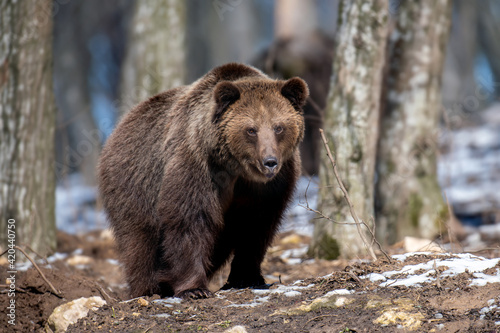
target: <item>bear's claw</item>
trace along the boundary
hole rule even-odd
[[[177,297],[185,299],[200,299],[213,297],[213,293],[210,290],[202,288],[197,288],[195,289],[189,289],[181,292],[176,295]]]

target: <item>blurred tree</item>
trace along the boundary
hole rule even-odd
[[[95,170],[102,142],[114,124],[115,110],[114,102],[118,99],[119,69],[123,60],[126,31],[130,21],[130,14],[134,0],[119,0],[104,2],[100,0],[86,0],[84,1],[57,1],[54,10],[54,40],[53,44],[54,70],[54,94],[58,109],[56,135],[56,176],[58,181],[65,180],[66,175],[78,171],[82,176],[83,185],[92,186],[96,184]]]
[[[122,112],[126,112],[137,103],[162,91],[184,84],[185,78],[185,63],[186,3],[182,0],[156,0],[152,1],[136,1],[133,21],[131,27],[126,59],[123,68],[123,77],[121,89],[122,95]]]
[[[380,98],[388,27],[388,9],[387,2],[383,0],[370,1],[366,0],[345,0],[340,3],[339,20],[331,86],[326,109],[324,128],[332,151],[336,156],[339,171],[359,217],[368,223],[373,213],[374,172]],[[340,256],[351,258],[364,253],[364,246],[360,241],[355,225],[337,224],[324,220],[318,220],[315,225],[313,239],[309,254],[330,259]],[[354,222],[335,179],[328,158],[323,153],[320,172],[319,210],[339,222]]]
[[[0,246],[5,249],[7,242],[7,227],[8,219],[15,219],[16,245],[27,244],[44,257],[56,248],[54,211],[55,203],[54,148],[55,110],[52,89],[52,0],[41,0],[37,2],[0,0],[0,184]]]
[[[440,227],[447,217],[447,207],[443,200],[441,190],[437,180],[437,166],[436,157],[438,146],[438,124],[441,107],[441,79],[445,54],[450,28],[451,1],[406,1],[401,3],[396,15],[396,25],[389,38],[388,53],[388,69],[383,99],[385,103],[383,110],[378,147],[377,170],[378,179],[376,187],[376,217],[379,236],[390,245],[405,236],[415,236],[431,239],[437,236]]]

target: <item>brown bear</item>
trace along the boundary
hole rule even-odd
[[[214,69],[191,85],[172,89],[157,95],[138,105],[122,119],[104,147],[99,164],[99,190],[107,216],[113,231],[132,297],[156,294],[166,297],[203,298],[212,295],[207,286],[210,278],[233,255],[230,275],[224,288],[266,287],[260,266],[267,248],[276,232],[301,172],[300,156],[297,148],[304,135],[304,121],[301,109],[308,96],[308,87],[302,79],[272,80],[255,68],[241,64],[231,63]]]

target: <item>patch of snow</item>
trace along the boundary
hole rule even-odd
[[[285,292],[283,295],[287,297],[293,297],[300,296],[302,293],[301,292],[292,290],[292,291]]]
[[[46,262],[44,259],[39,259],[34,261],[38,264],[46,264],[47,261],[49,264],[44,266],[46,268],[53,268],[50,264],[58,260],[64,260],[68,255],[64,253],[60,253],[56,252],[52,256],[48,257]],[[31,266],[32,268],[32,264],[30,261],[26,261],[26,262],[16,264],[16,270],[19,271],[27,271]]]
[[[166,307],[170,307],[174,306],[171,304],[179,304],[183,301],[182,300],[181,298],[174,297],[171,297],[162,299],[154,300],[151,302],[154,303],[162,305]]]
[[[114,259],[108,259],[106,260],[109,264],[119,266],[120,264],[118,260]]]
[[[301,281],[297,281],[291,286],[278,286],[278,288],[274,289],[256,289],[252,290],[253,293],[257,295],[276,294],[282,294],[288,297],[295,297],[301,295],[300,291],[308,289],[314,286],[314,284],[310,284],[306,286],[300,286],[294,285]]]
[[[263,304],[264,303],[269,301],[269,296],[266,296],[262,297],[256,297],[252,303],[234,304],[232,304],[225,307],[255,307]]]
[[[68,255],[65,253],[61,253],[57,252],[47,258],[47,261],[50,263],[52,263],[59,260],[63,260],[67,258]],[[37,261],[37,263],[39,262],[43,262],[41,261]]]
[[[161,313],[163,314],[158,314],[150,315],[151,317],[162,318],[166,318],[171,317],[171,315],[166,313]]]
[[[302,259],[298,258],[291,258],[286,260],[286,263],[290,265],[298,265],[302,263]]]
[[[497,271],[496,275],[489,275],[482,273],[475,273],[472,275],[476,278],[472,280],[472,281],[470,285],[473,286],[484,286],[488,283],[500,283],[500,271],[498,268]]]
[[[368,279],[372,282],[378,282],[383,281],[378,285],[382,287],[405,286],[409,287],[414,286],[420,286],[424,283],[429,283],[437,280],[434,276],[436,273],[435,269],[438,267],[447,267],[444,271],[439,274],[440,278],[447,277],[451,277],[466,272],[475,273],[470,285],[483,286],[488,283],[500,282],[500,270],[494,275],[489,275],[482,273],[485,270],[496,266],[499,262],[500,258],[494,259],[487,259],[466,253],[464,254],[456,254],[451,257],[443,257],[447,254],[439,254],[443,259],[434,259],[427,262],[414,265],[406,265],[400,270],[381,273],[372,273],[359,277],[363,279]],[[411,253],[403,255],[395,255],[393,258],[403,261],[410,256],[423,253]],[[403,275],[406,277],[395,279],[390,278],[395,275]],[[418,274],[415,272],[423,272]]]
[[[495,313],[499,311],[499,305],[495,304],[496,300],[495,299],[491,299],[487,301],[487,306],[479,310],[480,315],[481,313],[480,319],[482,320],[485,318],[486,314],[490,312],[495,311]],[[495,317],[495,315],[492,316]]]
[[[354,293],[354,290],[341,289],[338,289],[331,291],[324,295],[324,297],[329,297],[335,295],[349,295]]]

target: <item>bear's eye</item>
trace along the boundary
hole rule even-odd
[[[251,128],[247,129],[247,134],[250,136],[256,136],[257,134],[257,130],[254,128]]]
[[[275,127],[274,130],[276,134],[280,134],[282,133],[284,129],[283,127],[278,125],[278,126]]]

